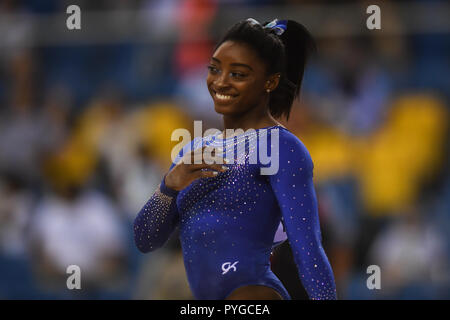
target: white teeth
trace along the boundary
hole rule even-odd
[[[216,97],[220,99],[230,99],[234,97],[227,95],[223,95],[216,93]]]

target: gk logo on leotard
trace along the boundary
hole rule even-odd
[[[230,269],[234,269],[232,270],[235,271],[237,270],[236,265],[239,261],[237,261],[232,264],[230,263],[232,262],[226,262],[222,264],[222,271],[223,271],[222,275],[226,274]]]

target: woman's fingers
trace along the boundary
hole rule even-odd
[[[182,157],[168,174],[166,177],[172,177],[171,181],[173,182],[173,189],[180,190],[184,188],[191,183],[191,182],[200,178],[210,178],[218,176],[219,174],[228,170],[229,168],[223,164],[231,162],[224,158],[223,148],[219,147],[214,148],[210,146],[203,146],[205,147],[198,148],[187,153]]]
[[[219,164],[211,164],[210,166],[209,164],[207,168],[206,166],[206,169],[213,170],[221,172],[224,172],[230,169],[227,166]]]
[[[208,164],[215,164],[213,163],[222,164],[230,162],[224,158],[223,149],[224,148],[218,147],[204,146],[204,147],[193,150],[189,153],[182,157],[181,163],[193,165],[191,169],[198,169],[199,165]]]
[[[190,165],[188,166],[191,171],[196,171],[204,169],[212,170],[216,171],[223,172],[229,169],[227,166],[220,164],[209,164],[203,163],[205,164],[196,164]]]
[[[198,171],[194,171],[193,174],[195,178],[195,179],[211,177],[215,177],[218,176],[219,172],[218,171],[210,170],[196,170]]]

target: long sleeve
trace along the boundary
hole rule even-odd
[[[165,185],[165,175],[158,188],[138,214],[134,222],[134,240],[136,245],[141,252],[146,253],[162,247],[168,239],[178,224],[179,220],[179,214],[176,202],[179,192],[169,188]],[[169,171],[180,161],[184,155],[201,146],[202,142],[202,138],[195,138],[183,147],[177,155],[169,169]]]
[[[279,150],[279,170],[275,175],[271,175],[269,179],[278,202],[282,214],[282,218],[302,283],[311,299],[337,299],[334,277],[330,264],[322,246],[317,201],[313,183],[313,165],[312,160],[305,146],[294,135],[290,134],[280,139]]]
[[[167,241],[177,225],[179,216],[176,203],[177,194],[179,192],[166,187],[163,178],[158,188],[138,214],[134,221],[134,240],[137,247],[143,253],[149,252],[159,248]]]

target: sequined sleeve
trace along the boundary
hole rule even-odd
[[[164,183],[164,177],[161,183],[155,192],[140,211],[134,221],[134,238],[137,248],[144,253],[152,251],[163,246],[170,236],[178,223],[178,212],[176,203],[177,191],[167,188]]]
[[[276,174],[270,176],[270,181],[282,213],[282,218],[302,283],[311,299],[336,299],[336,290],[334,276],[330,264],[323,248],[318,213],[318,207],[313,182],[313,163],[308,151],[301,141],[292,134],[279,140],[279,169]]]

